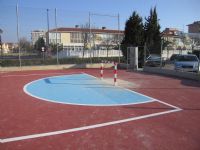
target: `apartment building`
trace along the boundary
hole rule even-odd
[[[111,48],[109,49],[116,47],[121,40],[123,39],[124,33],[123,31],[115,30],[109,30],[104,27],[105,28],[100,29],[96,29],[80,28],[76,26],[75,28],[61,28],[53,29],[49,31],[49,43],[55,43],[53,44],[59,43],[57,44],[62,44],[64,49],[67,50],[73,50],[92,49],[104,49]]]
[[[34,45],[37,40],[41,37],[46,41],[46,32],[42,30],[35,30],[31,32],[31,41],[33,45]]]
[[[187,25],[188,27],[188,33],[200,33],[200,21],[196,21],[191,24]]]
[[[177,49],[181,49],[184,45],[182,41],[183,34],[184,33],[175,28],[167,28],[162,32],[162,36],[164,40],[169,42],[168,47],[167,45],[167,49],[172,49],[170,50]]]

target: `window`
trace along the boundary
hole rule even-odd
[[[56,44],[56,33],[49,33],[49,42],[52,43]],[[57,43],[61,43],[61,34],[59,33],[57,33]]]
[[[80,33],[70,33],[70,39],[71,43],[83,43],[82,34]]]

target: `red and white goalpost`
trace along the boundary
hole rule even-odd
[[[118,63],[114,62],[114,86],[117,86],[117,64]],[[100,79],[103,80],[104,66],[103,62],[102,64],[101,62],[100,73]]]
[[[102,81],[103,79],[103,68],[104,70],[103,66],[104,68],[103,63],[101,63],[100,72],[100,76]]]
[[[117,84],[117,64],[118,63],[114,62],[114,86],[118,85]]]

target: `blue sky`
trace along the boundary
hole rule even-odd
[[[157,7],[158,17],[160,20],[161,30],[163,30],[167,27],[173,27],[183,31],[187,32],[187,24],[193,23],[195,21],[200,20],[200,0],[72,0],[18,0],[19,6],[19,17],[20,33],[20,37],[26,37],[30,40],[30,34],[31,30],[40,29],[47,30],[46,8],[50,9],[49,13],[50,21],[50,28],[55,28],[55,22],[54,9],[57,8],[57,19],[58,27],[72,27],[77,24],[82,25],[86,24],[88,21],[88,13],[90,12],[104,14],[117,15],[119,12],[120,18],[120,27],[123,31],[125,22],[129,17],[133,11],[137,11],[143,18],[149,16],[150,9],[155,6]],[[0,28],[3,29],[2,40],[5,42],[12,42],[16,41],[16,16],[15,12],[17,0],[0,0]],[[92,26],[99,27],[105,26],[110,29],[117,29],[117,17],[102,17],[93,15],[91,18],[91,22]]]

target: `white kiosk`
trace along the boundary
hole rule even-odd
[[[127,70],[132,70],[137,71],[138,69],[138,47],[127,47]]]

